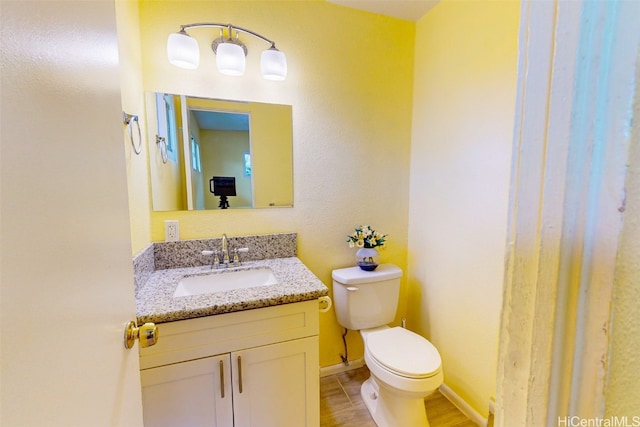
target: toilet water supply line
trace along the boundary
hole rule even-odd
[[[348,354],[348,350],[347,346],[346,337],[348,330],[349,329],[345,328],[342,337],[344,348],[344,355],[341,354],[339,355],[342,361],[345,366],[349,366]],[[401,320],[401,327],[405,329],[406,329],[406,318],[403,317]]]
[[[344,355],[340,354],[340,357],[342,361],[345,366],[349,366],[348,353],[347,347],[346,336],[348,332],[348,328],[344,328],[344,333],[342,334],[342,338],[344,346]]]

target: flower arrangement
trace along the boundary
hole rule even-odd
[[[348,237],[347,241],[350,248],[358,247],[359,248],[374,248],[378,247],[383,248],[385,247],[386,239],[387,235],[381,234],[368,225],[362,226],[355,227],[355,231],[350,235]]]

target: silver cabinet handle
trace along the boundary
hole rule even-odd
[[[220,360],[219,363],[220,386],[221,395],[221,399],[225,397],[224,389],[225,391],[224,380],[224,364],[223,360]]]
[[[237,357],[238,367],[239,387],[239,393],[241,393],[243,392],[242,375],[242,363],[241,356],[239,356]]]

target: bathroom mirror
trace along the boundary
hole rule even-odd
[[[210,99],[172,94],[151,92],[146,95],[153,211],[266,208],[293,207],[292,107],[288,105]],[[220,183],[222,178],[227,185],[223,193],[214,183]]]

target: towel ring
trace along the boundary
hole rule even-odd
[[[129,114],[123,111],[123,123],[128,127],[128,132],[131,144],[136,155],[140,154],[142,150],[141,132],[140,127],[138,116]],[[132,122],[136,122],[138,137],[138,142],[137,146],[134,141],[132,127]]]
[[[166,164],[168,160],[168,156],[166,139],[167,138],[156,135],[156,143],[158,146],[160,151],[163,164]]]

